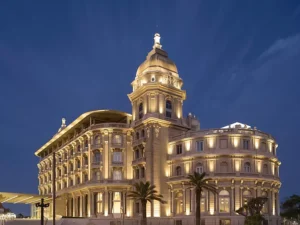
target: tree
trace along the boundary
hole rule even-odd
[[[294,222],[300,223],[300,196],[298,195],[293,195],[288,198],[282,203],[281,208],[282,209],[281,216],[285,219]]]
[[[261,225],[264,220],[265,222],[265,219],[261,213],[264,205],[267,201],[267,198],[265,197],[255,197],[257,198],[252,198],[247,202],[249,203],[245,204],[235,212],[243,216],[245,216],[245,225]]]
[[[156,186],[155,185],[151,185],[150,182],[142,182],[142,181],[133,184],[134,190],[129,192],[128,197],[134,200],[135,201],[139,201],[141,202],[142,212],[142,217],[141,224],[143,225],[147,225],[146,208],[147,202],[153,203],[151,202],[154,200],[158,201],[163,204],[164,204],[167,202],[163,200],[163,197],[160,193],[159,195],[156,189],[155,191]]]
[[[201,200],[201,193],[204,191],[202,190],[207,190],[217,194],[217,192],[216,188],[214,184],[208,183],[213,180],[210,178],[204,178],[206,177],[206,173],[205,172],[203,173],[194,172],[194,174],[190,175],[188,175],[189,183],[189,184],[195,188],[196,196],[196,225],[200,225],[201,221],[201,212],[200,208]]]

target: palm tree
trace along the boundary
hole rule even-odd
[[[134,200],[135,201],[139,201],[141,202],[142,210],[142,216],[141,225],[147,225],[146,210],[147,201],[149,201],[151,204],[153,200],[159,201],[160,203],[164,204],[167,202],[163,200],[163,196],[159,194],[157,194],[157,190],[155,190],[156,186],[155,185],[151,185],[150,182],[141,182],[143,181],[135,183],[134,182],[133,186],[135,190],[129,192],[128,197]]]
[[[206,177],[206,173],[204,172],[202,173],[194,172],[194,174],[190,175],[188,175],[188,177],[190,185],[194,187],[195,188],[196,196],[196,225],[200,225],[201,221],[201,213],[200,209],[201,199],[201,193],[204,191],[202,190],[207,190],[212,192],[216,194],[217,192],[216,188],[214,184],[211,184],[208,182],[213,180],[210,178],[204,178]]]

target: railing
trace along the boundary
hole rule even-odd
[[[130,125],[129,124],[117,123],[102,123],[100,124],[95,124],[90,126],[90,129],[103,128],[117,127],[118,128],[129,128]]]
[[[223,134],[239,134],[254,135],[261,136],[265,138],[270,138],[274,139],[271,135],[258,130],[251,129],[235,128],[231,128],[227,129],[217,128],[218,129],[213,129],[203,130],[191,132],[189,131],[183,134],[177,135],[169,138],[169,141],[173,141],[185,138],[188,138],[202,136],[206,135]]]
[[[132,143],[133,145],[134,146],[139,145],[146,142],[146,137],[142,137],[138,139],[134,139]]]
[[[112,165],[122,166],[123,165],[123,161],[112,161]]]
[[[91,147],[92,150],[99,149],[99,148],[103,148],[103,144],[92,144]]]
[[[146,158],[145,157],[141,157],[139,158],[138,158],[132,161],[132,165],[140,164],[141,163],[146,161]]]

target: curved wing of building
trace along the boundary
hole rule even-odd
[[[55,187],[58,197],[56,208],[57,213],[63,216],[76,217],[111,218],[124,214],[127,218],[139,218],[142,205],[127,198],[128,191],[132,190],[132,182],[150,181],[164,197],[167,203],[163,205],[155,201],[147,206],[147,217],[173,218],[179,224],[183,223],[190,224],[194,222],[195,206],[194,190],[189,187],[187,176],[195,171],[200,173],[206,172],[216,186],[219,194],[204,191],[201,202],[202,224],[243,224],[244,218],[234,212],[253,197],[266,196],[268,200],[264,207],[263,212],[270,224],[276,224],[279,220],[279,189],[281,184],[279,178],[279,169],[280,163],[277,157],[277,144],[275,139],[270,135],[244,124],[236,123],[221,128],[202,130],[198,119],[191,114],[183,118],[183,102],[186,98],[186,92],[182,90],[183,82],[178,73],[177,67],[162,48],[159,34],[155,34],[153,48],[138,69],[132,85],[133,90],[128,96],[132,105],[132,114],[110,110],[100,110],[84,113],[67,127],[65,118],[57,133],[35,153],[41,160],[39,164],[39,191],[41,195],[50,195]],[[38,211],[34,210],[34,215],[38,216]],[[51,207],[48,213],[51,215]]]

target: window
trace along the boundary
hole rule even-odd
[[[121,135],[115,135],[114,138],[114,143],[117,144],[121,144],[122,142],[122,140]]]
[[[221,213],[229,213],[230,211],[230,205],[229,192],[226,190],[222,190],[219,194],[219,209]]]
[[[266,145],[266,144],[267,143],[263,142],[261,144],[261,149],[262,151],[266,151],[267,150]]]
[[[122,152],[113,152],[113,162],[122,162]]]
[[[181,176],[182,175],[182,171],[180,166],[177,166],[176,169],[176,174],[177,176]]]
[[[178,154],[182,154],[182,144],[178,144],[177,146],[176,144],[176,153]]]
[[[87,182],[88,180],[88,174],[86,172],[84,175],[84,181]]]
[[[102,213],[103,211],[102,212],[103,206],[103,194],[101,193],[94,193],[94,212],[97,213]]]
[[[73,179],[70,179],[70,186],[73,186],[74,184]]]
[[[196,166],[196,172],[200,174],[202,174],[204,172],[203,167],[204,166],[200,163],[199,162]]]
[[[100,145],[100,139],[99,135],[96,135],[94,138],[93,143],[96,147]]]
[[[73,171],[74,169],[73,163],[71,163],[70,166],[70,171]]]
[[[101,179],[101,175],[100,171],[96,171],[95,173],[94,171],[94,180],[100,181],[99,180]]]
[[[122,178],[122,174],[120,170],[114,170],[113,173],[113,180],[121,180]]]
[[[63,167],[64,173],[65,174],[67,174],[67,167],[65,166]]]
[[[84,156],[84,165],[88,165],[88,157],[86,156]]]
[[[136,169],[135,172],[135,178],[138,179],[139,179],[139,169]]]
[[[251,171],[251,164],[248,162],[247,161],[244,165],[244,172],[250,173]]]
[[[228,163],[226,162],[222,162],[220,165],[220,171],[223,172],[228,172]]]
[[[141,178],[144,178],[145,176],[145,167],[142,167],[141,170]]]
[[[143,117],[143,105],[142,101],[139,105],[139,119],[142,119]]]
[[[249,140],[245,139],[243,139],[243,149],[248,150],[249,148]]]
[[[153,77],[155,76],[151,77],[151,82],[155,82],[155,77]]]
[[[81,150],[80,145],[77,145],[77,151],[80,152]]]
[[[275,155],[276,155],[275,145],[273,143],[272,145],[272,154]]]
[[[171,118],[172,116],[172,102],[170,100],[166,100],[166,117]]]
[[[268,212],[268,202],[266,202],[263,206],[262,212],[263,214],[267,214]],[[268,197],[268,195],[266,191],[265,191],[263,192],[262,192],[261,196],[264,197]]]
[[[74,155],[74,153],[73,149],[71,149],[70,154],[70,156]]]
[[[95,163],[99,163],[101,159],[101,156],[99,151],[95,151],[94,154],[94,161]]]
[[[85,145],[84,143],[85,149],[88,149],[88,140],[85,140]]]
[[[203,151],[203,141],[196,141],[196,151],[199,152]]]
[[[140,157],[139,150],[135,150],[135,159],[139,159]]]
[[[136,140],[140,139],[139,138],[139,132],[136,132]]]
[[[145,132],[144,128],[141,132],[141,137],[144,138],[145,136]]]
[[[224,149],[228,147],[228,140],[226,139],[221,139],[220,142],[220,148]]]
[[[250,191],[249,190],[245,190],[243,193],[243,204],[246,205],[247,205],[247,204],[252,197],[252,195]]]
[[[80,177],[77,177],[77,184],[80,184]]]
[[[77,160],[77,168],[79,169],[81,167],[81,163],[80,160]]]
[[[277,176],[278,176],[278,170],[277,166],[274,166],[274,175]]]
[[[269,165],[265,164],[263,166],[263,174],[268,174],[268,166]]]
[[[139,202],[137,202],[136,201],[135,206],[136,213],[140,213],[140,209]]]

